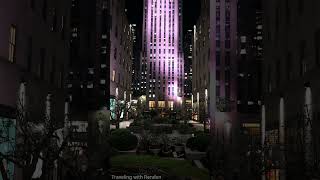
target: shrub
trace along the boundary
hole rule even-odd
[[[190,125],[184,124],[179,124],[177,127],[177,128],[179,132],[179,133],[184,134],[190,134],[194,132],[196,130],[194,128],[189,126]]]
[[[205,151],[206,151],[210,143],[210,136],[205,134],[199,134],[198,136],[188,139],[186,146],[192,150]]]
[[[144,120],[143,122],[143,126],[145,130],[150,130],[152,123],[150,120]]]
[[[151,132],[151,133],[156,134],[171,134],[172,132],[172,127],[168,126],[152,126],[151,130],[150,128]]]
[[[158,116],[154,118],[153,121],[154,123],[158,123],[159,124],[164,123],[165,124],[170,123],[170,120],[167,118]]]
[[[110,142],[111,146],[115,148],[120,151],[126,151],[131,150],[136,148],[138,141],[137,137],[135,135],[131,134],[129,130],[125,129],[119,129],[112,131],[110,138]]]
[[[134,126],[130,125],[129,130],[134,133],[141,133],[143,131],[143,127],[139,126],[134,125],[136,126]]]

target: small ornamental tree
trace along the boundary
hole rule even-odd
[[[130,113],[132,110],[132,103],[125,100],[121,100],[117,97],[116,97],[113,102],[110,109],[111,113],[111,115],[110,117],[112,122],[116,123],[116,129],[119,129],[120,127],[120,122],[126,120],[127,113]]]

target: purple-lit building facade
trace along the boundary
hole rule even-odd
[[[141,74],[141,90],[146,96],[146,104],[149,109],[171,109],[182,104],[182,98],[184,90],[184,68],[182,36],[182,0],[144,0],[143,32],[142,43]]]
[[[205,0],[201,0],[201,14],[196,26],[194,27],[193,54],[193,81],[192,85],[193,91],[193,108],[196,115],[195,119],[203,121],[207,119],[210,124],[210,128],[217,136],[226,140],[231,134],[230,128],[235,127],[237,123],[236,120],[237,109],[236,105],[237,97],[237,81],[235,77],[237,70],[237,56],[236,52],[237,48],[237,2],[232,0],[217,0],[213,1]]]
[[[111,106],[113,106],[114,100],[130,100],[132,94],[131,90],[132,82],[132,66],[133,50],[133,46],[132,25],[129,24],[125,10],[125,0],[111,0],[111,14],[110,45],[110,94]]]
[[[201,13],[196,26],[194,27],[193,56],[193,62],[192,66],[193,74],[193,84],[192,82],[193,93],[192,97],[193,101],[193,109],[194,119],[205,123],[212,136],[212,143],[216,145],[213,148],[212,154],[215,158],[212,165],[215,167],[214,163],[222,161],[227,172],[232,172],[231,168],[237,166],[239,157],[237,150],[239,146],[238,140],[239,130],[239,124],[237,114],[237,32],[237,1],[233,0],[201,0]]]

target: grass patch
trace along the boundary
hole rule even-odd
[[[190,177],[193,179],[199,180],[203,180],[208,179],[208,171],[203,169],[200,169],[194,166],[192,166],[191,161],[183,160],[177,160],[166,158],[161,158],[156,156],[140,155],[118,155],[120,156],[115,156],[111,158],[111,162],[112,166],[117,167],[123,167],[127,168],[134,167],[156,167],[161,169],[169,173],[170,174],[175,175],[181,177]]]

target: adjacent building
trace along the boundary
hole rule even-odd
[[[132,98],[132,93],[131,89],[132,85],[132,74],[133,70],[132,65],[132,61],[134,56],[133,51],[134,36],[132,35],[134,26],[130,25],[128,21],[127,16],[125,12],[125,0],[113,0],[111,8],[111,18],[110,41],[110,96],[111,108],[113,108],[115,103],[119,100],[130,101]]]
[[[144,0],[143,17],[143,25],[141,71],[141,85],[140,85],[142,93],[146,96],[146,106],[150,109],[172,109],[182,105],[182,98],[184,95],[184,65],[182,37],[182,0]]]
[[[253,152],[261,148],[260,144],[261,138],[261,95],[261,82],[262,78],[261,74],[262,56],[263,51],[262,44],[262,30],[263,32],[261,1],[259,0],[238,0],[238,68],[237,77],[238,81],[237,96],[237,102],[238,118],[241,130],[240,133],[241,144],[239,150],[243,154],[250,152],[251,157],[242,157],[243,162],[247,162],[248,166],[254,167],[255,162],[257,159],[249,161],[246,159],[255,158]],[[243,169],[240,170],[242,177],[249,179],[256,179],[261,177],[258,169],[252,170],[253,169],[248,170],[247,166],[242,166]]]
[[[131,89],[133,98],[136,99],[141,96],[140,84],[141,76],[140,68],[141,50],[141,35],[139,26],[136,25],[138,24],[131,24],[132,38],[133,47],[132,64],[132,85]]]
[[[128,22],[126,17],[124,0],[108,0],[88,1],[72,0],[71,19],[71,51],[69,67],[68,84],[68,91],[71,104],[70,112],[73,127],[75,132],[74,143],[85,147],[94,142],[90,138],[97,139],[99,132],[96,128],[96,123],[92,116],[95,112],[99,111],[110,112],[114,106],[115,100],[131,99],[132,65],[132,45],[133,41],[132,37],[133,27]]]
[[[23,106],[31,119],[44,120],[45,114],[62,127],[64,126],[65,108],[65,82],[69,52],[69,28],[67,24],[69,23],[71,1],[66,0],[53,1],[49,0],[39,1],[25,1],[12,0],[2,4],[0,9],[0,88],[0,120],[2,125],[17,118],[16,115],[18,104]],[[23,179],[24,175],[22,170],[10,163],[4,165],[8,173],[10,179]],[[7,135],[11,138],[16,138],[16,127],[13,126],[8,129]],[[1,153],[6,153],[5,151],[12,148],[11,146],[6,147],[5,143],[1,143]],[[46,102],[51,102],[50,115],[48,115]],[[53,176],[58,177],[58,174],[50,174],[53,172],[47,172],[48,176]],[[5,132],[2,128],[1,132]]]
[[[320,138],[319,129],[319,104],[320,48],[320,24],[317,20],[320,16],[319,10],[320,2],[316,1],[312,1],[264,0],[263,5],[264,12],[263,19],[264,30],[263,35],[264,53],[262,66],[263,76],[263,92],[262,123],[267,125],[262,130],[263,139],[263,144],[270,153],[266,158],[274,164],[272,171],[268,172],[267,176],[278,173],[281,179],[311,179],[315,177],[319,177]]]
[[[237,111],[236,100],[237,102],[237,81],[236,77],[237,67],[237,13],[237,5],[236,1],[225,0],[223,1],[213,1],[203,0],[201,3],[201,14],[197,23],[194,29],[193,56],[192,69],[192,89],[194,110],[196,114],[195,120],[205,121],[210,120],[210,126],[216,133],[221,135],[225,131],[223,127],[235,123],[236,119],[235,115]]]
[[[186,109],[191,113],[192,111],[192,65],[193,45],[193,38],[194,34],[193,30],[189,29],[184,36],[184,80],[184,104]]]
[[[209,128],[212,135],[212,140],[214,144],[212,154],[215,160],[210,159],[213,166],[222,168],[217,162],[222,161],[225,172],[232,172],[233,167],[238,167],[238,163],[239,153],[236,151],[239,146],[238,140],[239,134],[239,121],[237,117],[237,1],[229,0],[201,0],[201,13],[197,23],[194,29],[193,56],[192,71],[192,87],[194,119],[198,121],[203,122],[207,129]]]
[[[109,89],[110,51],[110,17],[111,1],[107,0],[89,1],[73,0],[71,6],[71,19],[70,26],[71,30],[70,34],[71,38],[70,43],[70,59],[68,65],[69,69],[67,86],[68,90],[68,96],[70,103],[70,118],[74,133],[73,140],[73,145],[87,147],[89,142],[89,136],[95,139],[97,129],[92,128],[94,123],[89,120],[92,113],[105,107],[105,110],[109,110],[109,102],[110,96]]]

